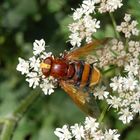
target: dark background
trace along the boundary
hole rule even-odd
[[[32,45],[35,39],[41,39],[43,38],[50,47],[47,51],[52,51],[55,56],[62,52],[66,49],[70,49],[71,45],[67,42],[69,34],[70,34],[67,27],[72,21],[71,15],[72,13],[71,8],[77,8],[81,2],[80,0],[1,0],[0,3],[0,117],[5,117],[16,109],[20,103],[32,90],[25,81],[25,77],[15,70],[18,63],[18,56],[26,59],[32,56]],[[85,116],[75,105],[63,91],[63,90],[59,88],[55,90],[55,93],[50,96],[44,96],[40,89],[40,96],[32,105],[29,111],[25,114],[17,127],[13,136],[13,140],[55,140],[57,139],[53,132],[56,127],[61,127],[65,124],[73,124],[77,122],[82,122]],[[111,128],[117,128],[122,135],[121,138],[123,140],[140,140],[140,122],[138,118],[134,119],[131,124],[124,126],[121,121],[118,121],[116,113],[113,111],[109,111],[106,116],[105,123]],[[116,19],[119,24],[125,13],[128,12],[132,14],[134,18],[140,22],[140,3],[136,0],[125,0],[122,8],[117,10],[114,14]],[[101,19],[101,29],[95,36],[98,38],[102,38],[106,36],[114,36],[112,25],[108,14],[101,15],[97,15],[97,19]],[[0,129],[1,131],[3,127],[1,125]]]

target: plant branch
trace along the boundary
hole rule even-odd
[[[108,108],[108,106],[106,106],[102,112],[98,120],[99,123],[101,123],[104,118],[106,112]]]
[[[115,34],[118,39],[120,38],[120,36],[116,29],[116,25],[117,27],[115,19],[112,13],[109,12],[110,17],[112,22]]]
[[[33,103],[39,96],[41,94],[37,93],[32,92],[32,93],[29,94],[21,103],[13,113],[8,117],[1,119],[0,118],[0,123],[3,123],[4,124],[2,132],[0,138],[0,140],[11,140],[12,138],[13,133],[16,128],[16,127],[18,123],[25,113],[26,112],[27,112]]]

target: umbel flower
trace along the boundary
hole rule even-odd
[[[56,130],[54,132],[57,137],[59,137],[60,140],[71,140],[73,138],[76,140],[119,140],[120,133],[119,135],[117,131],[118,130],[112,129],[114,130],[110,129],[109,130],[105,129],[104,132],[101,128],[100,130],[100,126],[99,124],[95,118],[87,117],[86,117],[83,125],[79,124],[77,124],[77,123],[72,126],[65,125],[61,128],[56,128]]]
[[[118,112],[119,118],[123,123],[129,123],[133,118],[136,114],[140,112],[140,86],[139,82],[140,78],[139,73],[140,75],[140,64],[139,60],[140,48],[140,42],[136,41],[129,41],[127,45],[127,49],[123,42],[116,39],[112,39],[110,42],[105,45],[103,49],[98,52],[97,52],[96,56],[92,57],[94,62],[97,58],[99,60],[98,65],[101,69],[105,69],[106,67],[113,66],[114,64],[114,69],[119,68],[121,69],[121,73],[119,73],[110,79],[109,84],[110,88],[108,92],[108,88],[107,90],[108,85],[103,85],[106,83],[103,83],[97,86],[93,91],[95,98],[99,99],[100,100],[104,100],[108,103],[110,107],[114,108]],[[87,63],[89,58],[89,57],[87,57]],[[91,61],[91,57],[90,56],[90,61]],[[122,74],[123,76],[120,75]]]
[[[34,56],[33,56],[27,60],[22,59],[24,58],[19,58],[19,64],[18,64],[16,69],[22,73],[20,74],[24,74],[26,78],[26,80],[29,84],[29,87],[37,88],[35,87],[39,86],[41,88],[45,95],[49,95],[54,92],[55,85],[56,81],[57,80],[52,77],[50,77],[50,76],[46,78],[42,73],[40,66],[41,62],[47,57],[52,56],[52,53],[50,52],[46,53],[45,51],[46,45],[45,47],[45,42],[42,38],[41,40],[35,40],[35,42],[33,44],[33,52]]]
[[[138,36],[139,35],[139,31],[136,27],[136,25],[139,23],[135,20],[131,21],[131,15],[129,14],[125,14],[124,20],[125,21],[120,24],[122,25],[117,26],[116,30],[119,32],[123,32],[121,33],[125,34],[126,39],[127,38],[130,38],[132,34],[133,35]]]
[[[79,47],[81,46],[81,42],[84,40],[88,43],[92,41],[92,38],[94,34],[100,27],[100,20],[93,18],[93,14],[95,15],[97,13],[113,12],[117,9],[121,7],[123,4],[122,5],[122,0],[83,0],[82,5],[78,8],[74,10],[75,9],[72,9],[74,12],[72,17],[74,21],[73,23],[72,23],[68,26],[71,33],[69,37],[69,40],[73,47]]]

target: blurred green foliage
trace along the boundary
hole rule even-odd
[[[48,51],[52,51],[56,55],[60,54],[65,49],[70,49],[70,44],[65,42],[69,39],[68,38],[69,32],[67,28],[68,24],[72,22],[71,15],[71,8],[77,8],[81,2],[80,0],[36,0],[1,0],[0,3],[0,117],[4,117],[7,116],[17,108],[20,103],[32,90],[25,81],[25,78],[19,74],[16,70],[16,66],[18,62],[18,57],[27,58],[32,55],[32,44],[35,39],[39,39],[44,38],[46,42],[49,46]],[[64,124],[72,124],[76,122],[82,122],[85,116],[75,105],[64,92],[64,91],[58,88],[52,96],[47,96],[43,95],[41,91],[39,91],[41,94],[39,98],[32,106],[19,123],[15,132],[13,136],[13,140],[55,140],[57,139],[53,132],[56,127],[60,127]],[[118,128],[121,133],[122,131],[122,140],[140,140],[140,136],[139,132],[140,128],[140,120],[136,119],[128,126],[124,126],[121,122],[117,120],[117,117],[115,113],[110,111],[105,118],[106,124],[112,128]],[[117,11],[115,13],[115,17],[120,24],[120,18],[123,17],[125,12],[131,13],[140,23],[140,14],[139,10],[140,6],[136,0],[125,0],[124,2],[125,6]],[[97,18],[102,19],[101,25],[104,31],[99,31],[96,35],[97,38],[102,38],[106,36],[114,36],[112,25],[110,19],[103,15],[97,15]],[[2,129],[2,124],[0,127],[0,132]]]

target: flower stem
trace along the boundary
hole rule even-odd
[[[40,94],[38,93],[37,93],[31,92],[33,93],[29,93],[31,94],[29,95],[25,98],[17,109],[13,112],[13,116],[17,117],[19,120],[21,116],[24,115],[24,114],[30,107],[34,101],[38,98]]]
[[[98,120],[99,123],[101,123],[104,118],[106,112],[108,108],[108,106],[106,106],[102,112]]]
[[[0,139],[3,140],[11,140],[13,132],[15,128],[16,124],[16,122],[9,119],[8,121],[8,118],[4,125],[1,135]]]
[[[116,37],[116,38],[120,39],[120,36],[116,29],[116,25],[117,27],[115,19],[112,13],[109,12],[109,13],[113,26]]]
[[[14,132],[18,123],[25,113],[25,112],[29,110],[29,109],[33,103],[39,96],[41,94],[37,93],[32,92],[32,93],[29,94],[21,103],[17,108],[10,116],[6,118],[0,119],[0,123],[4,124],[3,125],[3,129],[2,132],[0,136],[0,140],[11,140]]]
[[[129,40],[130,39],[126,38],[125,45],[125,51],[128,51],[128,44]]]

